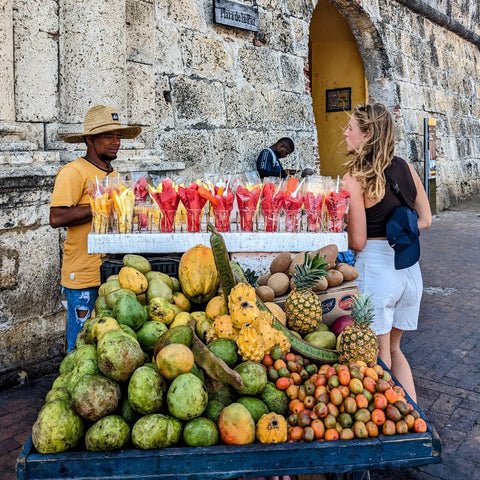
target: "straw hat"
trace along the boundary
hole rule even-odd
[[[79,134],[80,133],[63,136],[66,143],[80,143],[84,141],[84,137],[86,136],[109,132],[115,132],[121,134],[122,138],[128,139],[132,139],[139,135],[141,131],[141,127],[137,126],[129,126],[120,123],[119,115],[114,107],[102,105],[96,105],[87,111],[83,124],[83,133]]]

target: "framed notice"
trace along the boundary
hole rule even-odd
[[[346,88],[328,89],[326,91],[326,112],[332,112],[347,111],[351,110],[351,87],[344,87]]]

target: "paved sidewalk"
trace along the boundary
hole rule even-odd
[[[424,281],[424,295],[421,312],[419,330],[405,335],[403,348],[411,364],[416,381],[419,404],[435,426],[443,441],[443,463],[410,469],[394,469],[371,471],[372,480],[448,480],[459,479],[480,480],[480,274],[479,244],[480,232],[480,198],[475,198],[437,216],[430,231],[422,233],[422,266]],[[29,434],[44,397],[55,376],[50,374],[21,386],[0,392],[0,480],[11,480],[15,478],[15,462],[21,446]]]

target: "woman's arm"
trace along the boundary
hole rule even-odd
[[[432,216],[429,201],[422,182],[412,165],[408,164],[417,190],[417,195],[415,201],[414,208],[417,213],[419,217],[418,221],[418,225],[419,229],[425,229],[430,227],[432,222]]]
[[[90,206],[73,206],[69,207],[50,207],[50,225],[54,228],[65,227],[69,227],[83,224],[91,221],[92,217]]]
[[[345,174],[343,178],[345,185],[351,196],[348,217],[348,238],[349,248],[358,252],[364,249],[367,239],[367,234],[366,219],[364,199],[364,193],[360,183],[353,177],[349,174]]]

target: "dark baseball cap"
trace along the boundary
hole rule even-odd
[[[407,269],[417,263],[420,257],[420,246],[419,237],[420,233],[418,227],[418,216],[415,211],[406,206],[402,206],[395,209],[389,219],[386,226],[386,233],[389,244],[395,251],[395,270]]]

